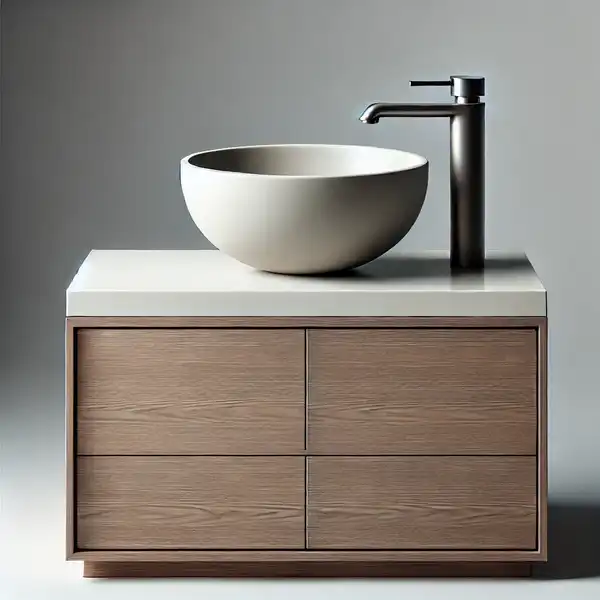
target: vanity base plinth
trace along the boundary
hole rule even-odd
[[[433,577],[451,578],[456,577],[489,577],[493,578],[508,577],[530,577],[532,573],[532,563],[517,562],[509,563],[481,562],[443,563],[361,562],[188,562],[97,562],[84,561],[83,576],[87,578],[151,578],[198,577],[221,578],[282,578],[286,577],[343,578],[387,577],[392,578]]]

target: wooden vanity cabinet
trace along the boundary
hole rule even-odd
[[[84,560],[86,576],[202,574],[241,574],[254,568],[266,574],[333,574],[345,565],[347,574],[403,574],[526,574],[531,563],[546,560],[546,317],[246,317],[68,317],[67,322],[67,456],[68,486],[67,553],[69,559]]]

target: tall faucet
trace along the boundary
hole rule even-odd
[[[411,104],[375,103],[368,106],[359,118],[363,123],[374,124],[384,117],[450,117],[450,161],[451,223],[450,263],[452,269],[462,271],[475,271],[483,268],[485,256],[485,104],[479,98],[485,95],[485,81],[483,77],[461,76],[452,76],[446,81],[410,81],[411,86],[449,86],[454,103],[427,103]]]

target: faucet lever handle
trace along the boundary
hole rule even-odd
[[[446,86],[451,86],[452,82],[449,80],[410,80],[409,85],[413,87]]]
[[[451,76],[448,80],[414,81],[410,81],[410,86],[450,86],[450,94],[456,98],[458,102],[462,101],[473,102],[479,102],[480,97],[485,95],[485,80],[483,77],[471,76]]]

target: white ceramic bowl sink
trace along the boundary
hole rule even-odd
[[[271,145],[227,148],[202,152],[185,157],[181,162],[181,184],[187,207],[196,225],[214,246],[239,261],[260,270],[291,274],[315,274],[342,270],[362,265],[385,253],[404,237],[416,221],[424,202],[428,181],[428,161],[423,157],[399,150],[357,146],[315,145]]]

